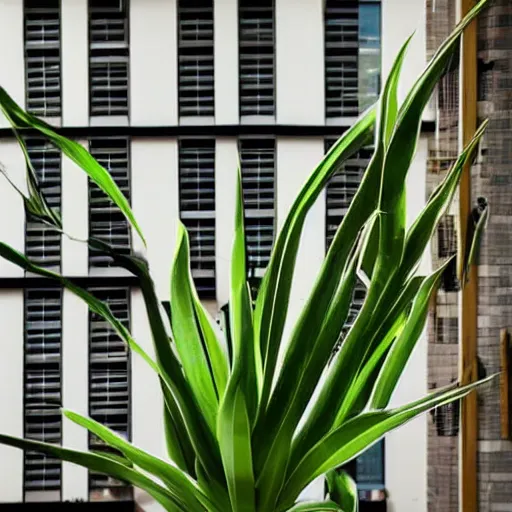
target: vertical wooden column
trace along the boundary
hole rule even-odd
[[[477,456],[478,436],[478,424],[477,395],[475,390],[463,400],[461,410],[460,447],[460,493],[459,510],[466,512],[478,512]],[[460,77],[460,144],[465,145],[469,142],[477,128],[477,22],[473,21],[466,29],[462,37]],[[460,380],[463,385],[477,380],[477,337],[478,275],[477,266],[473,263],[469,270],[468,281],[461,294],[460,367]],[[473,206],[471,194],[471,171],[469,164],[463,173],[460,185],[460,248],[465,247],[467,239],[467,221]],[[458,0],[460,4],[461,18],[474,6],[475,0]]]

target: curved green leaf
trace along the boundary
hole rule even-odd
[[[298,503],[291,508],[286,511],[288,512],[344,512],[337,504],[331,501],[323,501],[321,502],[308,502]]]
[[[102,440],[109,446],[118,450],[129,460],[142,469],[159,478],[166,486],[176,501],[180,502],[183,507],[191,512],[205,512],[198,498],[200,491],[190,479],[180,470],[160,459],[138,448],[121,437],[111,430],[92,419],[83,416],[75,412],[63,408],[62,412],[70,420],[86,429]]]
[[[183,370],[198,403],[212,432],[215,432],[218,406],[218,399],[209,366],[203,346],[195,314],[194,299],[192,279],[189,268],[189,246],[187,233],[185,227],[179,222],[175,255],[171,273],[170,290],[170,302],[173,338],[179,355]]]
[[[335,470],[331,470],[326,475],[326,480],[329,492],[329,497],[342,508],[344,512],[358,512],[359,506],[359,498],[356,484],[349,474],[344,471],[338,472]]]
[[[404,424],[420,414],[433,408],[461,398],[477,387],[487,382],[495,375],[481,381],[439,393],[433,394],[419,400],[396,409],[365,413],[358,416],[330,432],[313,447],[296,466],[291,473],[280,496],[280,505],[284,507],[291,505],[302,490],[306,486],[317,477],[351,460],[376,442],[386,433]]]
[[[123,464],[117,462],[111,458],[94,453],[89,453],[63,448],[57,445],[35,441],[25,440],[10,436],[0,434],[0,443],[9,446],[25,450],[37,451],[87,468],[93,471],[107,474],[121,480],[128,482],[137,487],[144,490],[149,494],[169,512],[188,512],[170,492],[158,484],[141,473]]]
[[[35,116],[21,109],[2,87],[0,87],[0,108],[13,128],[24,129],[31,128],[36,130],[49,140],[82,169],[86,172],[91,179],[116,205],[138,233],[142,241],[146,243],[144,237],[132,211],[128,201],[116,184],[109,173],[95,160],[85,148],[78,143],[56,133],[51,126]]]

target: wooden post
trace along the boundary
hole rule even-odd
[[[510,363],[509,359],[510,351],[510,338],[508,330],[505,328],[500,330],[500,360],[501,364],[500,385],[500,398],[501,438],[508,441],[510,438],[510,386],[509,382],[510,370]]]
[[[463,400],[461,406],[461,420],[459,454],[460,464],[459,510],[465,512],[477,512],[478,508],[477,454],[478,438],[478,424],[477,395],[475,390]],[[466,29],[462,37],[461,52],[460,83],[460,143],[465,146],[471,139],[477,129],[477,24],[474,20]],[[460,380],[463,385],[477,380],[477,314],[478,280],[477,265],[472,264],[468,273],[468,280],[461,294],[460,371]],[[460,185],[460,237],[459,244],[462,249],[466,246],[467,238],[468,219],[473,206],[471,194],[471,173],[469,167],[463,173]],[[458,0],[460,4],[461,18],[475,5],[474,0]]]

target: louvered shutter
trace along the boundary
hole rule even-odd
[[[245,212],[246,241],[248,266],[249,271],[261,276],[269,261],[274,238],[275,196],[275,138],[245,138],[240,140],[240,152],[242,176],[242,182]]]
[[[275,25],[273,0],[263,0],[257,3],[246,0],[240,0],[239,5],[239,70],[240,92],[240,116],[264,115],[271,116],[275,115],[275,68],[274,64],[275,54]]]
[[[329,247],[340,223],[347,212],[351,202],[360,184],[363,175],[369,162],[374,148],[367,147],[360,150],[343,164],[344,165],[333,175],[328,184],[326,190],[326,245]],[[355,285],[352,303],[350,307],[349,314],[346,324],[347,329],[352,325],[363,304],[365,297],[365,286],[358,280]],[[327,139],[325,142],[326,153],[337,139]]]
[[[114,247],[121,253],[126,254],[130,253],[130,231],[128,223],[124,216],[108,197],[90,180],[89,188],[90,225],[89,226],[90,236],[98,238]],[[104,168],[108,170],[117,185],[128,200],[130,200],[130,176],[129,153],[129,140],[125,138],[96,138],[90,140],[90,152]],[[89,267],[107,267],[112,265],[112,259],[94,250],[89,251]]]
[[[215,298],[215,150],[215,141],[210,139],[181,139],[179,147],[179,172],[180,216],[189,233],[190,241],[190,253],[192,274],[199,294],[205,298]]]
[[[358,65],[359,43],[359,0],[325,0],[325,84],[326,118],[353,117],[359,114],[358,94]]]
[[[60,44],[60,0],[25,0],[24,7],[25,47],[25,67],[27,110],[35,115],[48,117],[61,115],[61,67]]]
[[[42,138],[27,138],[25,141],[30,159],[33,166],[41,189],[50,207],[60,214],[61,202],[61,156],[59,151]],[[35,264],[48,268],[58,269],[61,262],[61,234],[43,223],[32,219],[27,213],[26,226],[26,254]]]
[[[62,393],[61,386],[61,289],[28,289],[25,293],[25,327],[24,422],[25,438],[57,444],[61,444],[62,428],[60,410]],[[24,493],[39,491],[60,491],[61,483],[61,462],[52,457],[33,452],[26,452],[24,458]]]
[[[128,74],[129,53],[128,16],[125,0],[89,0],[89,33],[90,55],[89,73],[90,87],[90,116],[128,116]]]
[[[193,116],[214,116],[214,43],[213,0],[180,0],[178,7],[178,29],[179,35],[178,39],[179,79],[179,113],[180,117]]]
[[[89,312],[89,411],[92,418],[110,428],[126,439],[130,439],[130,396],[129,373],[129,353],[125,344],[106,321],[97,314]],[[122,322],[126,328],[130,328],[128,289],[102,289],[90,290],[97,298],[107,303],[115,317]],[[90,488],[92,493],[96,490],[124,486],[108,476],[90,472]],[[102,441],[90,434],[89,443],[90,450],[109,450]]]

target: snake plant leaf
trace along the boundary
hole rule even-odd
[[[440,278],[450,262],[449,258],[444,264],[427,278],[423,282],[414,301],[411,312],[400,335],[394,344],[383,366],[375,387],[375,392],[372,402],[372,408],[377,409],[381,409],[387,406],[393,392],[425,325],[427,317],[430,299],[433,292],[436,288]]]
[[[230,330],[233,344],[235,365],[233,373],[237,374],[234,379],[240,378],[240,384],[242,389],[251,427],[254,421],[258,405],[262,375],[261,352],[255,348],[253,326],[253,311],[249,286],[247,282],[246,255],[246,247],[242,182],[240,165],[237,172],[237,178],[234,239],[233,243],[231,265],[230,300],[229,306],[230,320]]]
[[[260,349],[264,371],[263,386],[260,403],[264,406],[270,393],[287,312],[292,280],[300,237],[306,216],[329,179],[334,174],[339,164],[365,144],[371,135],[375,121],[375,108],[372,107],[360,117],[356,123],[348,130],[343,135],[331,149],[310,176],[296,198],[277,238],[267,270],[256,301],[254,327],[256,342]],[[354,240],[359,231],[359,227],[355,229]],[[351,246],[350,241],[346,242]]]
[[[252,309],[249,288],[246,282],[246,270],[245,241],[241,174],[239,168],[238,173],[236,198],[235,227],[231,266],[230,321],[234,353],[234,366],[219,411],[218,418],[217,433],[231,505],[232,512],[256,512],[255,484],[252,460],[251,433],[251,423],[256,412],[258,395],[252,325]]]
[[[210,428],[214,433],[216,426],[218,404],[218,399],[213,379],[203,345],[198,324],[196,320],[192,279],[189,268],[189,247],[188,236],[184,226],[179,222],[174,261],[172,267],[170,285],[170,302],[173,339],[179,355],[183,370],[193,392]]]
[[[179,469],[133,445],[108,428],[90,418],[85,417],[71,410],[63,409],[62,414],[73,422],[86,429],[103,441],[110,447],[119,451],[129,460],[138,467],[147,472],[155,476],[161,480],[175,499],[187,510],[194,512],[205,512],[198,498],[200,491],[191,479],[190,479]]]
[[[84,467],[90,470],[107,474],[119,479],[130,483],[144,490],[149,494],[168,511],[173,512],[187,512],[187,509],[182,507],[180,502],[171,494],[171,492],[138,471],[116,461],[111,458],[94,453],[82,452],[61,447],[53,444],[36,441],[20,439],[15,437],[0,434],[0,443],[9,446],[29,451],[34,451],[55,457],[61,460],[70,462]]]
[[[261,497],[260,504],[263,510],[271,510],[274,506],[280,489],[283,483],[291,448],[292,436],[309,401],[320,376],[332,353],[333,348],[339,336],[348,315],[354,286],[356,279],[356,271],[360,252],[363,247],[377,217],[376,216],[368,222],[353,253],[329,310],[322,329],[313,345],[311,353],[316,355],[303,362],[301,351],[287,352],[283,366],[293,368],[297,365],[302,365],[292,392],[284,387],[283,380],[278,380],[266,417],[277,416],[282,408],[289,403],[285,419],[276,430],[254,431],[253,438],[260,441],[255,451],[256,461],[255,466],[258,473],[257,486]],[[262,444],[262,439],[269,440]]]
[[[35,116],[23,110],[9,95],[4,88],[0,87],[0,108],[12,127],[16,129],[32,129],[36,130],[58,148],[82,169],[86,172],[91,179],[117,206],[137,232],[144,243],[146,244],[142,231],[137,222],[128,201],[116,184],[109,173],[98,163],[82,145],[59,134],[48,124]]]
[[[477,218],[476,223],[474,218],[475,212],[473,212],[469,221],[470,222],[474,223],[471,239],[467,241],[467,245],[469,248],[467,258],[464,264],[463,282],[466,283],[468,279],[469,271],[470,266],[475,263],[479,253],[482,236],[488,221],[489,213],[489,207],[486,198],[478,198],[478,211],[476,214]]]
[[[183,471],[192,477],[196,476],[195,470],[197,458],[181,412],[175,398],[164,380],[160,376],[160,383],[164,400],[164,425],[167,451],[170,459]]]
[[[397,272],[396,266],[401,262],[404,247],[402,238],[404,195],[404,187],[407,171],[415,151],[421,122],[421,114],[458,43],[463,30],[484,6],[487,0],[482,0],[457,26],[448,39],[442,44],[413,87],[399,111],[397,121],[386,152],[382,172],[382,187],[379,208],[383,212],[380,231],[379,258],[376,263],[381,269],[375,268],[373,282],[362,309],[344,342],[342,349],[329,372],[316,403],[294,442],[293,450],[296,457],[301,457],[331,428],[348,389],[356,376],[361,360],[366,352],[365,344],[360,341],[375,327],[374,323],[379,316],[375,311],[385,283],[389,283],[391,276]]]
[[[330,498],[341,507],[344,512],[358,512],[359,506],[359,500],[356,483],[348,473],[344,471],[338,472],[335,470],[331,470],[326,475],[326,481]]]
[[[308,502],[298,503],[291,508],[286,511],[288,512],[344,512],[335,502],[331,501],[323,501],[321,502]]]
[[[219,410],[217,436],[219,443],[231,504],[231,511],[236,512],[256,512],[255,495],[255,485],[252,461],[251,436],[251,430],[248,412],[240,380],[239,372],[236,368],[231,377]]]
[[[385,434],[409,421],[420,414],[454,400],[462,398],[478,386],[489,381],[496,376],[492,375],[481,381],[439,393],[435,393],[416,401],[396,409],[364,413],[338,427],[330,432],[315,445],[296,466],[289,469],[287,481],[280,495],[280,504],[284,507],[293,502],[305,486],[317,477],[351,460],[376,442]]]

